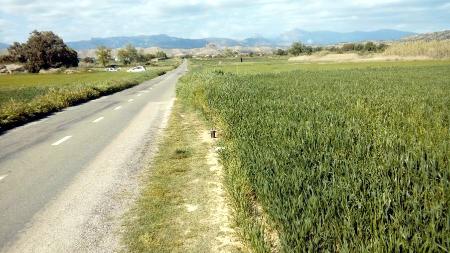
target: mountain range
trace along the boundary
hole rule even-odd
[[[444,30],[444,31],[428,33],[418,34],[404,38],[401,40],[408,41],[415,41],[422,40],[426,41],[437,40],[450,40],[450,30]]]
[[[94,38],[86,40],[67,42],[70,47],[77,50],[92,49],[102,45],[111,48],[121,48],[128,44],[132,44],[136,47],[143,48],[157,47],[165,49],[172,49],[176,48],[185,49],[202,48],[209,44],[214,44],[218,46],[227,47],[239,46],[248,47],[256,47],[261,46],[278,47],[289,46],[291,43],[300,41],[306,44],[317,45],[328,45],[347,42],[370,41],[389,41],[402,39],[402,38],[415,35],[414,33],[389,29],[372,31],[367,32],[363,31],[347,32],[347,33],[328,31],[307,31],[299,29],[295,29],[290,31],[283,33],[278,36],[269,38],[263,37],[253,37],[240,40],[225,38],[212,38],[190,39],[175,37],[163,34],[155,35],[125,36],[101,38]],[[8,47],[8,44],[0,43],[0,49]]]
[[[271,38],[259,37],[255,37],[239,40],[224,38],[213,38],[191,39],[173,37],[165,34],[155,35],[130,36],[101,38],[94,38],[87,40],[70,42],[66,43],[71,47],[78,50],[95,48],[102,45],[112,48],[120,48],[128,44],[132,44],[137,47],[143,48],[156,47],[167,49],[179,48],[184,49],[202,48],[209,44],[214,44],[218,46],[224,46],[228,47],[239,46],[253,47],[258,46],[268,46],[272,47],[281,46],[288,46],[293,42],[300,41],[306,44],[319,45],[327,45],[347,42],[370,41],[368,40],[385,41],[398,40],[404,37],[415,35],[414,33],[394,30],[379,30],[367,32],[360,31],[344,33],[328,31],[307,31],[299,29],[295,29],[284,33],[276,37]]]
[[[0,41],[0,49],[5,49],[9,47],[9,45],[5,43],[1,43]]]

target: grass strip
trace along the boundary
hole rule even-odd
[[[211,146],[203,137],[205,133],[204,120],[200,119],[198,114],[189,109],[178,100],[174,106],[170,120],[159,149],[152,162],[145,171],[143,190],[135,206],[126,217],[126,223],[127,231],[124,238],[129,252],[241,252],[238,246],[229,244],[230,238],[230,230],[224,228],[227,216],[221,215],[223,204],[220,200],[218,187],[221,183],[219,178],[211,168],[206,158]]]
[[[15,88],[12,93],[0,90],[0,98],[4,94],[11,98],[1,100],[3,101],[0,105],[0,133],[4,131],[31,121],[41,118],[70,106],[76,105],[99,97],[107,95],[132,87],[141,83],[146,80],[148,80],[164,74],[175,67],[170,66],[148,71],[142,74],[134,75],[129,76],[115,80],[96,81],[88,79],[81,83],[74,82],[70,83],[70,78],[76,78],[76,74],[72,75],[56,74],[54,75],[64,75],[66,84],[61,86],[56,85],[48,86],[36,84],[30,88]],[[95,78],[96,73],[88,74]],[[17,78],[13,76],[11,78]]]

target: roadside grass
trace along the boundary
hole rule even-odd
[[[450,197],[450,120],[450,64],[446,61],[322,64],[258,63],[251,64],[221,63],[217,60],[206,63],[195,61],[191,68],[191,73],[181,79],[178,89],[179,98],[184,99],[204,114],[211,124],[222,131],[224,150],[221,154],[224,167],[226,185],[232,200],[236,222],[240,225],[243,239],[256,252],[330,252],[414,252],[448,252],[450,248]],[[294,71],[276,71],[285,68],[295,68]]]
[[[113,72],[73,73],[75,74],[28,74],[6,75],[0,76],[0,132],[42,117],[70,106],[77,104],[132,87],[142,82],[159,76],[174,68],[179,63],[172,60],[172,64],[160,67],[151,67],[148,71],[141,73]]]
[[[135,206],[126,217],[124,239],[129,252],[240,252],[239,246],[231,243],[233,235],[226,227],[226,217],[220,215],[225,207],[221,199],[219,187],[221,178],[212,170],[207,160],[208,153],[212,147],[211,143],[202,138],[206,128],[204,120],[195,112],[189,109],[178,100],[174,106],[168,126],[153,162],[149,164],[144,173],[142,192]]]

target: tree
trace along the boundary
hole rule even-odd
[[[303,48],[303,52],[309,55],[311,55],[313,52],[313,47],[311,46],[304,46]]]
[[[10,59],[14,62],[18,62],[25,63],[26,61],[25,49],[24,44],[22,44],[18,42],[14,42],[8,49],[9,60]]]
[[[138,52],[134,46],[130,44],[129,44],[124,48],[123,48],[118,51],[117,56],[122,63],[126,65],[127,65],[133,62],[137,62],[139,58]]]
[[[286,55],[289,53],[285,50],[281,49],[277,49],[274,53],[275,55],[284,56],[282,55]]]
[[[63,40],[51,31],[45,31],[39,32],[35,30],[30,35],[26,43],[21,44],[16,42],[8,48],[9,55],[16,61],[25,63],[25,69],[32,73],[36,73],[43,69],[65,67],[74,67],[78,66],[78,59],[77,52],[66,45]]]
[[[373,42],[367,42],[364,46],[364,50],[367,51],[376,51],[377,47],[376,46]]]
[[[387,49],[388,45],[384,44],[385,43],[380,43],[377,47],[377,51],[382,52],[383,52]]]
[[[91,57],[85,57],[83,60],[84,63],[92,64],[95,63],[95,59]]]
[[[168,58],[167,55],[164,51],[157,51],[155,55],[157,57],[155,58],[162,59],[166,59]]]
[[[354,50],[357,51],[363,51],[364,49],[364,44],[358,43],[359,44],[355,44]]]
[[[108,48],[104,46],[99,46],[96,51],[96,55],[98,60],[102,65],[104,68],[108,62],[112,59],[111,53],[111,49]]]
[[[297,56],[304,52],[304,46],[303,44],[299,42],[296,42],[292,44],[288,51],[289,51],[289,53],[295,56]]]
[[[142,62],[148,62],[157,57],[153,54],[147,53],[149,54],[141,54],[140,57]]]
[[[342,47],[342,50],[345,51],[354,51],[355,49],[355,44],[353,43],[346,43],[348,44],[344,44]]]
[[[233,57],[238,53],[229,48],[226,48],[223,53],[225,57]]]

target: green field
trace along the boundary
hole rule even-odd
[[[52,74],[26,74],[4,75],[0,76],[0,126],[3,130],[29,121],[46,115],[72,105],[128,88],[138,84],[146,80],[151,79],[172,69],[179,63],[175,60],[170,60],[159,66],[150,67],[148,71],[140,73],[128,73],[124,71],[116,72],[85,72],[69,74],[60,73]]]
[[[236,63],[230,60],[192,61],[190,74],[182,79],[177,91],[180,98],[201,110],[214,127],[221,131],[223,149],[221,156],[225,169],[225,180],[235,211],[235,220],[242,229],[241,234],[247,244],[257,252],[279,251],[284,252],[324,251],[355,252],[449,252],[450,246],[450,61],[323,64],[297,64],[278,59],[266,61]]]

